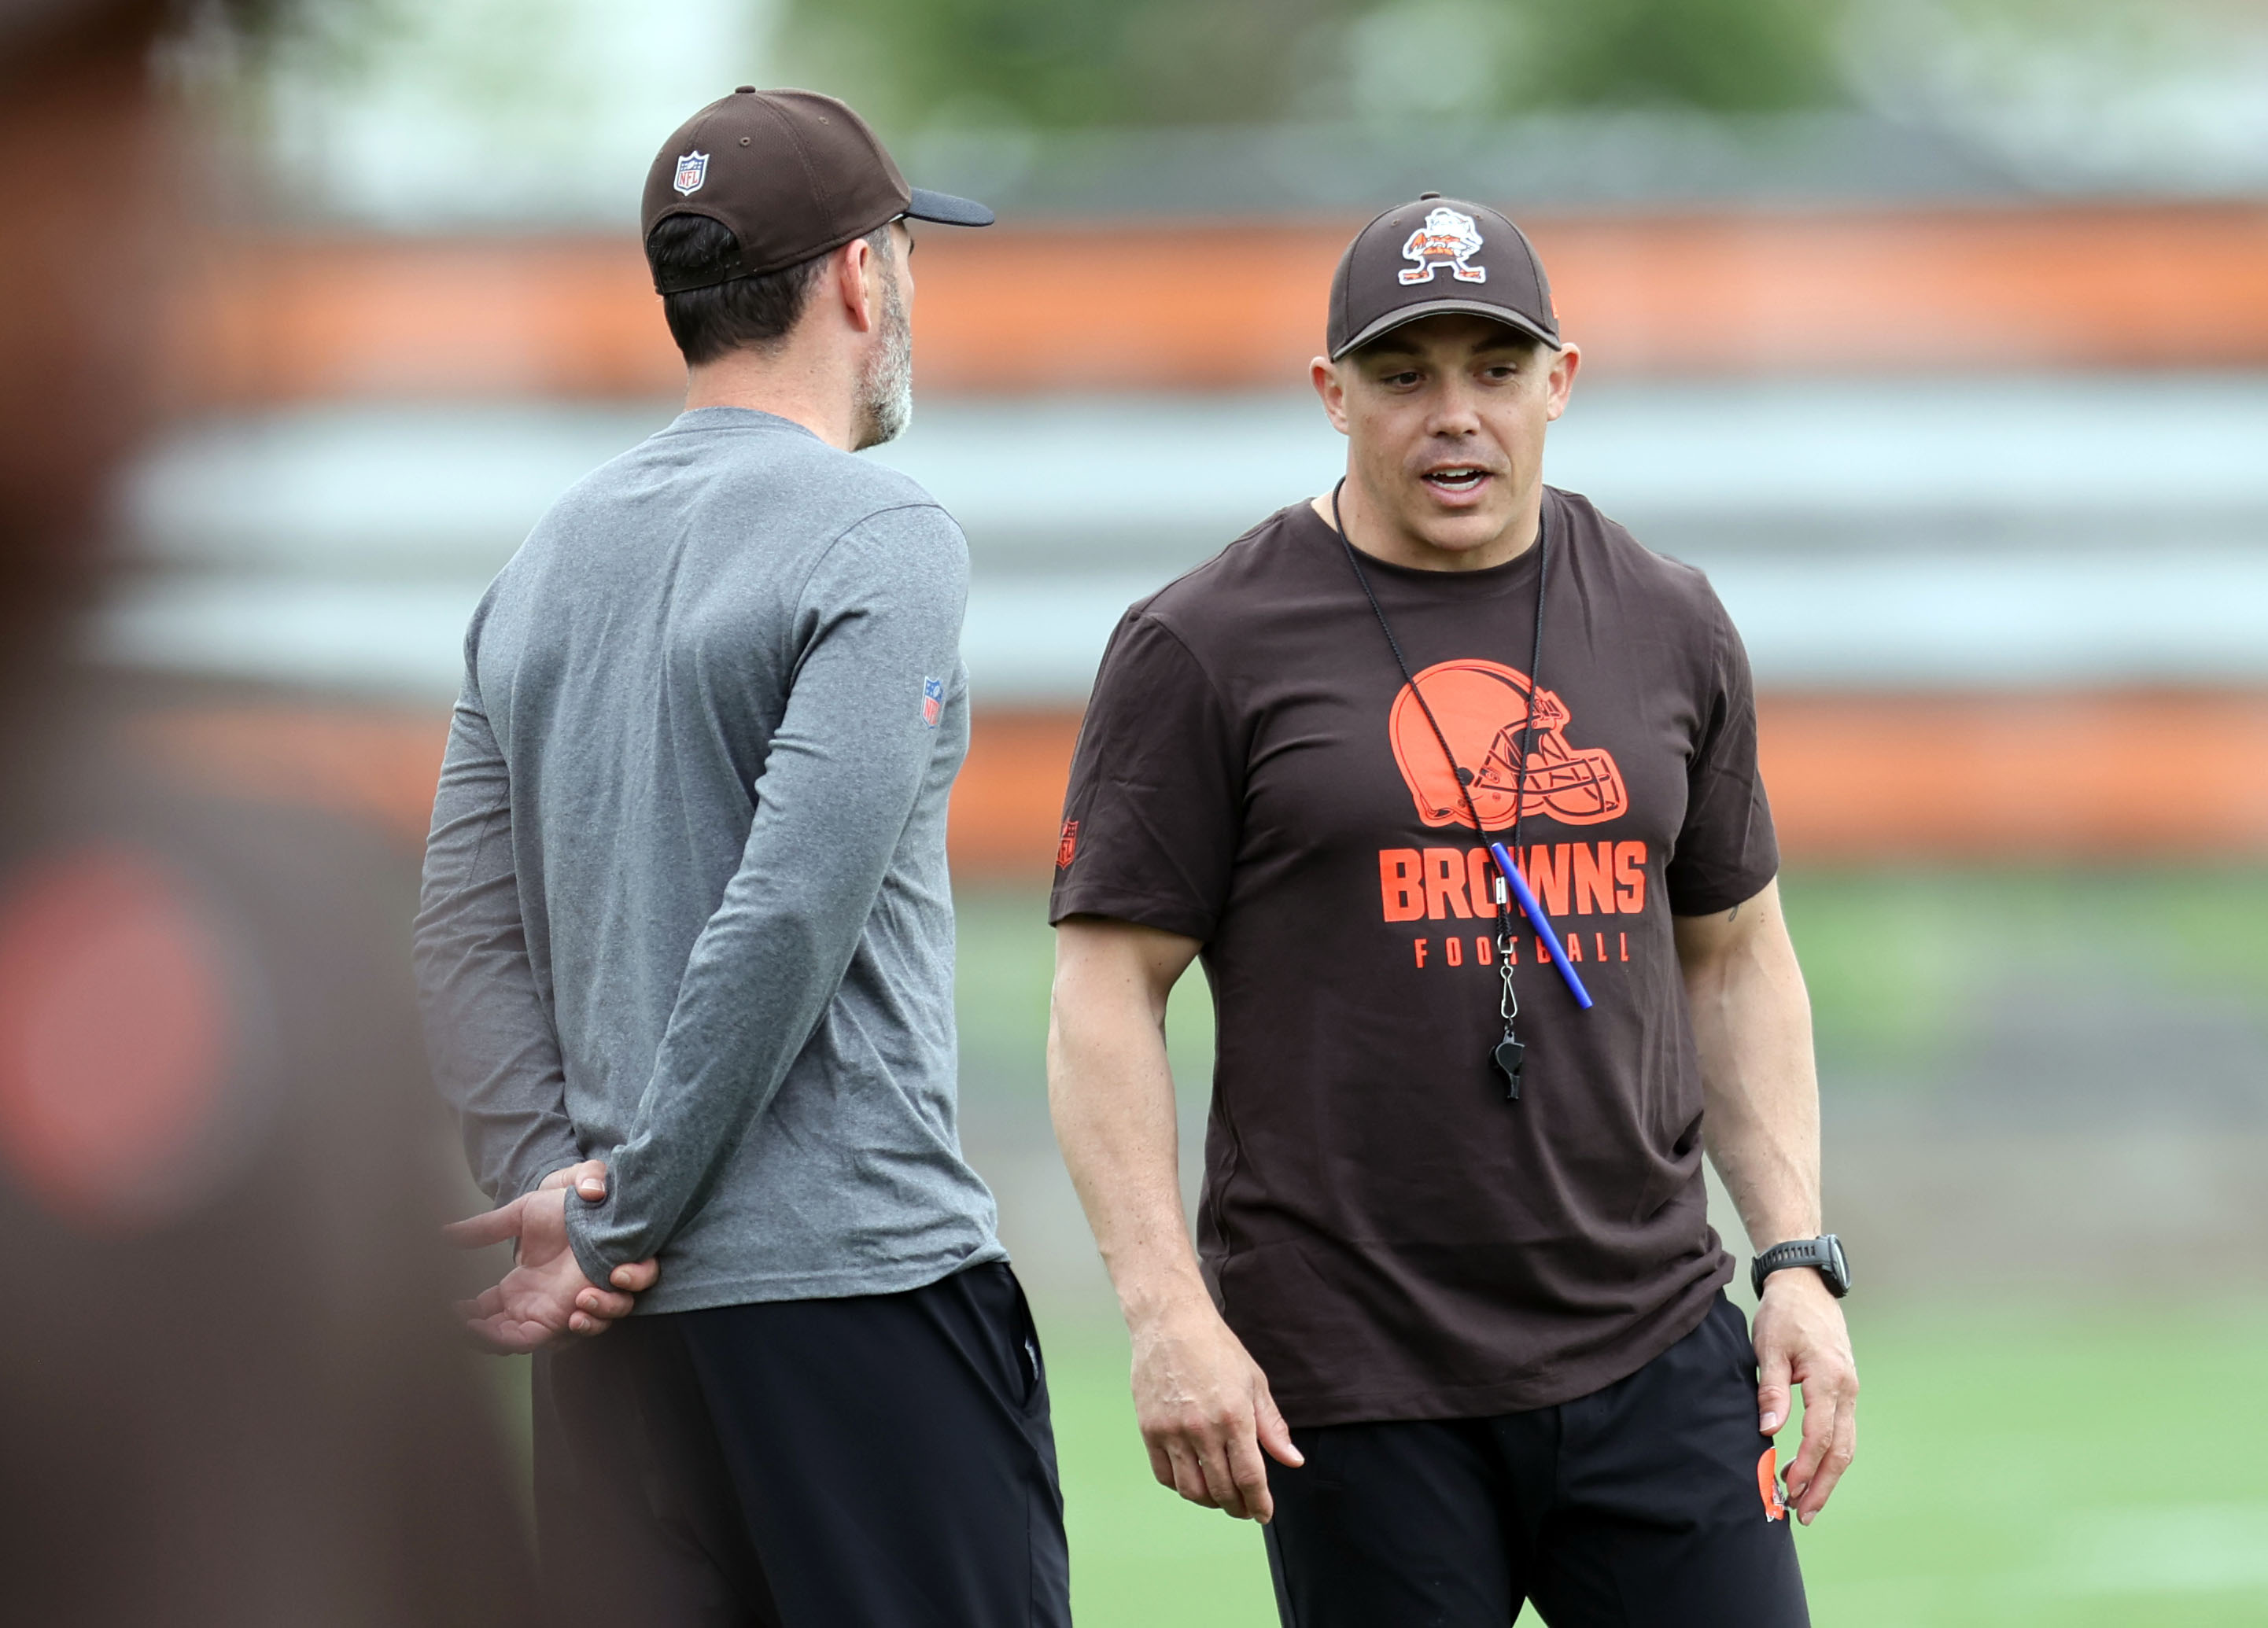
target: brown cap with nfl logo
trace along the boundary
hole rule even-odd
[[[1327,351],[1331,361],[1403,324],[1440,312],[1482,315],[1518,329],[1557,350],[1562,342],[1547,279],[1533,247],[1517,226],[1493,209],[1431,194],[1379,216],[1358,234],[1339,261],[1332,283],[1327,333]]]
[[[872,130],[845,103],[814,92],[741,88],[699,111],[673,135],[652,162],[643,194],[642,238],[666,216],[690,213],[716,220],[732,231],[740,245],[736,261],[657,282],[658,292],[670,293],[778,271],[834,249],[902,216],[970,227],[991,224],[994,212],[979,202],[910,187]]]

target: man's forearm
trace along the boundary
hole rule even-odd
[[[1049,1042],[1049,1099],[1055,1126],[1064,1155],[1130,1324],[1206,1296],[1185,1221],[1180,1190],[1174,1088],[1162,1030],[1163,1001],[1130,966],[1104,964],[1071,954],[1059,968]]]
[[[1303,1462],[1262,1371],[1211,1303],[1191,1246],[1180,1199],[1173,1085],[1161,1024],[1170,990],[1199,947],[1194,940],[1129,924],[1074,919],[1061,927],[1049,1052],[1051,1106],[1059,1140],[1121,1302],[1131,1338],[1130,1385],[1155,1478],[1190,1500],[1242,1518],[1270,1519],[1274,1508],[1263,1454],[1290,1466]]]
[[[436,1085],[455,1114],[474,1177],[495,1202],[504,1203],[582,1157],[564,1103],[564,1074],[557,1036],[531,966],[519,898],[507,767],[470,681],[454,713],[427,849],[413,951],[422,1015]]]
[[[757,1118],[765,1111],[820,1022],[846,971],[881,884],[889,855],[888,826],[878,819],[862,834],[836,825],[834,841],[762,810],[749,839],[740,869],[695,945],[636,1121],[628,1140],[605,1155],[611,1172],[606,1199],[569,1206],[568,1236],[585,1272],[600,1282],[615,1266],[658,1254],[681,1228]],[[903,819],[897,800],[910,801],[911,792],[884,785],[875,789],[884,818]],[[846,787],[837,806],[856,797]]]
[[[1788,1239],[1815,1236],[1821,1229],[1819,1104],[1808,997],[1773,887],[1724,918],[1680,925],[1680,945],[1705,1092],[1706,1147],[1757,1249]]]
[[[1757,1250],[1822,1231],[1818,1101],[1808,1001],[1773,884],[1736,908],[1708,918],[1679,918],[1675,930],[1704,1082],[1705,1144]],[[1793,1271],[1771,1277],[1751,1326],[1758,1363],[1757,1428],[1773,1436],[1790,1418],[1793,1388],[1800,1386],[1804,1403],[1803,1442],[1784,1475],[1790,1508],[1807,1525],[1822,1510],[1854,1451],[1857,1378],[1843,1313],[1818,1274]]]

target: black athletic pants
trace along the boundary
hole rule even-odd
[[[600,1337],[538,1354],[534,1395],[537,1515],[548,1620],[679,1628],[1069,1628],[1068,1563],[1044,1371],[1027,1305],[1008,1266],[994,1263],[901,1294],[762,1303],[627,1318]]]
[[[1756,1432],[1756,1359],[1741,1312],[1721,1296],[1697,1329],[1635,1374],[1594,1394],[1553,1407],[1484,1419],[1354,1424],[1294,1431],[1305,1468],[1269,1467],[1278,1512],[1265,1534],[1285,1628],[1505,1628],[1531,1600],[1550,1628],[1800,1628],[1809,1622],[1788,1520],[1766,1503],[1771,1442]]]

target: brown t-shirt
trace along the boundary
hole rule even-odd
[[[1777,850],[1757,766],[1750,676],[1738,637],[1701,572],[1648,552],[1580,496],[1545,488],[1551,577],[1528,766],[1524,869],[1596,1003],[1581,1012],[1523,924],[1513,957],[1526,1061],[1522,1101],[1511,1103],[1488,1058],[1500,1034],[1491,869],[1438,740],[1411,698],[1334,532],[1305,504],[1285,510],[1127,613],[1107,649],[1073,764],[1050,914],[1115,917],[1198,939],[1217,1006],[1219,1036],[1198,1248],[1214,1295],[1295,1425],[1484,1415],[1564,1402],[1628,1375],[1695,1326],[1733,1268],[1705,1218],[1699,1080],[1670,918],[1724,910],[1756,894],[1776,874]],[[1508,840],[1535,615],[1537,550],[1498,568],[1444,574],[1363,562],[1494,839]]]

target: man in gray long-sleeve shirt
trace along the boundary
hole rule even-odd
[[[1067,1623],[1061,1511],[1037,1338],[955,1130],[953,919],[944,849],[948,796],[968,741],[967,679],[958,653],[968,563],[959,528],[914,481],[849,455],[897,434],[909,410],[908,216],[980,226],[983,206],[911,189],[851,110],[822,96],[742,91],[703,110],[663,148],[646,186],[646,251],[691,377],[685,414],[575,487],[541,522],[476,611],[429,846],[416,956],[435,1069],[496,1211],[460,1228],[467,1242],[518,1237],[519,1263],[480,1303],[475,1329],[505,1348],[537,1346],[538,1507],[547,1572],[562,1610],[612,1609],[641,1624]]]

